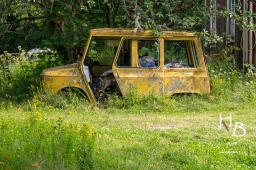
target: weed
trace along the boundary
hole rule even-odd
[[[249,82],[252,80],[253,74],[252,69],[247,69],[250,70],[246,73],[244,73],[236,69],[236,64],[233,56],[231,55],[232,51],[237,50],[237,48],[233,47],[229,47],[223,50],[222,51],[220,57],[214,60],[208,65],[210,78],[211,90],[212,95],[215,96],[215,99],[220,100],[237,100],[235,96],[240,96],[238,100],[244,100],[244,94],[242,90],[241,92],[241,89],[244,83]],[[244,78],[247,77],[247,79]]]
[[[25,168],[34,169],[68,169],[72,166],[72,169],[89,169],[93,168],[93,158],[95,143],[96,131],[94,127],[89,125],[86,123],[77,124],[67,122],[64,117],[53,118],[49,118],[47,112],[37,110],[33,112],[29,112],[22,115],[22,119],[11,117],[4,119],[0,119],[0,134],[4,137],[0,139],[0,161],[4,169],[8,166],[12,169],[27,169]]]
[[[12,77],[11,70],[11,65],[13,61],[14,57],[11,55],[7,53],[9,52],[5,51],[4,54],[0,55],[0,89],[2,92],[6,90],[10,87],[10,83],[13,81],[11,81]],[[6,97],[9,97],[8,94],[9,96],[8,92],[6,95],[5,93]]]

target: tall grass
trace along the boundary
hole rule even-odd
[[[234,58],[230,53],[234,50],[236,50],[236,48],[230,47],[231,48],[224,49],[221,53],[221,58],[217,59],[213,59],[211,63],[208,65],[210,78],[211,90],[212,95],[216,97],[214,98],[218,100],[229,101],[251,101],[256,99],[254,94],[255,92],[255,87],[256,77],[255,70],[254,66],[250,65],[246,65],[247,69],[247,70],[243,71],[236,68],[236,63]]]
[[[62,115],[54,116],[56,110],[51,107],[45,108],[35,107],[30,111],[22,110],[25,108],[18,107],[16,113],[14,113],[12,102],[5,106],[6,110],[1,107],[0,122],[0,163],[1,169],[89,169],[93,168],[93,160],[96,132],[95,127],[88,125],[85,121],[71,122]]]
[[[1,67],[1,85],[0,93],[2,101],[0,105],[0,169],[255,169],[256,165],[255,130],[254,107],[256,99],[255,89],[256,85],[254,67],[249,65],[246,73],[236,69],[232,56],[227,53],[223,54],[224,59],[210,64],[209,69],[212,93],[208,96],[192,95],[179,95],[168,98],[152,92],[147,96],[141,96],[134,90],[126,97],[110,96],[102,103],[94,106],[84,99],[72,93],[68,96],[57,94],[46,94],[40,90],[38,79],[42,68],[59,64],[59,59],[47,56],[36,60],[27,60],[21,51],[19,60],[6,53],[2,55],[4,63]],[[219,130],[219,115],[228,116],[231,111],[234,115],[233,127],[226,130]],[[247,132],[246,136],[240,138],[232,137],[232,133],[234,129],[234,122],[243,122]]]

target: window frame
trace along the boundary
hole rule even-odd
[[[160,67],[160,42],[158,38],[134,38],[130,37],[128,38],[122,38],[120,42],[119,49],[117,51],[116,57],[114,61],[115,66],[120,69],[121,68],[133,68],[150,69],[156,69]],[[124,46],[126,46],[126,44],[124,44],[125,40],[131,40],[131,41],[128,42],[128,53],[130,53],[130,59],[137,60],[139,61],[138,46],[138,42],[141,41],[153,41],[157,42],[157,46],[158,56],[157,55],[158,65],[155,67],[142,67],[138,65],[138,66],[131,66],[133,64],[129,64],[131,65],[129,66],[121,66],[116,63],[118,63],[119,55]],[[136,43],[132,41],[133,40],[137,41],[136,45],[133,45]],[[132,61],[130,62],[134,64],[134,61]],[[137,58],[134,57],[137,56]],[[136,65],[136,61],[135,64]]]
[[[195,69],[199,67],[200,67],[200,63],[197,49],[195,40],[193,39],[164,39],[164,57],[163,55],[164,60],[166,59],[165,54],[165,42],[167,41],[180,42],[184,42],[186,50],[187,57],[187,61],[188,67],[163,67],[166,69]],[[189,65],[193,64],[193,67],[189,66]]]
[[[119,47],[122,39],[121,37],[100,37],[94,36],[96,37],[92,37],[90,41],[90,44],[89,44],[87,52],[85,56],[85,61],[84,61],[85,63],[87,59],[93,60],[94,62],[99,63],[99,66],[108,66],[112,66],[114,61]],[[89,52],[93,41],[97,40],[95,41],[100,40],[104,41],[103,40],[107,42],[107,41],[112,40],[119,41],[119,42],[117,46],[113,46],[113,48],[116,47],[118,48],[114,51],[113,59],[112,57],[111,62],[109,62],[109,65],[107,65],[108,63],[106,65],[106,61],[105,63],[101,63],[101,62],[90,57]],[[105,47],[102,49],[106,49]]]

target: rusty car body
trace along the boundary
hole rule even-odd
[[[42,73],[42,80],[43,88],[47,91],[58,92],[65,88],[72,87],[78,88],[84,92],[91,103],[97,103],[97,95],[108,88],[119,91],[123,96],[127,95],[132,90],[136,89],[139,94],[146,94],[152,91],[158,94],[169,96],[176,93],[187,93],[210,94],[210,86],[207,68],[205,64],[204,57],[201,45],[200,38],[191,32],[179,31],[164,31],[160,37],[155,37],[152,30],[146,30],[142,32],[138,31],[135,34],[132,29],[110,28],[103,28],[99,29],[91,29],[84,52],[80,62],[68,65],[45,69]]]

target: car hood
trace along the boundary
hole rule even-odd
[[[79,65],[78,63],[74,63],[72,64],[61,66],[54,67],[45,69],[46,70],[43,70],[41,75],[44,76],[67,76],[71,75],[73,76],[77,75],[77,76],[81,75],[80,71],[79,70]]]

